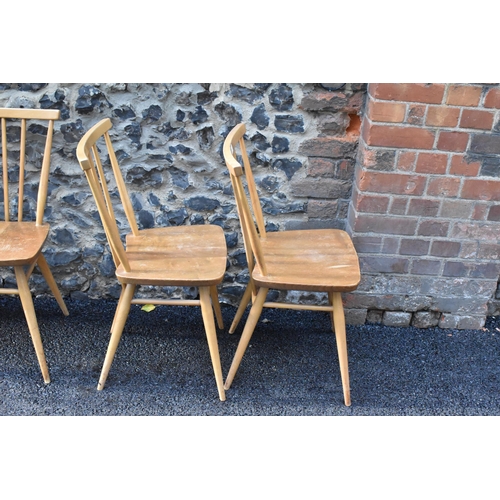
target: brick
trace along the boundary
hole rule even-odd
[[[410,201],[407,213],[409,215],[423,216],[428,217],[432,217],[437,215],[440,207],[440,201],[421,198],[415,198],[410,200]]]
[[[373,146],[416,149],[430,149],[433,147],[435,135],[432,131],[422,128],[407,126],[391,126],[372,124],[363,125],[363,138],[368,145]]]
[[[500,154],[500,134],[476,134],[472,136],[470,152],[474,153],[485,154]]]
[[[312,157],[309,160],[307,168],[307,175],[314,177],[333,177],[335,169],[335,160],[326,158]]]
[[[446,237],[449,227],[449,222],[445,221],[437,221],[434,219],[430,220],[423,220],[419,225],[417,233],[420,236],[429,236]]]
[[[467,265],[460,261],[446,261],[443,271],[443,276],[452,277],[463,277],[467,276],[469,269]]]
[[[461,155],[457,154],[452,156],[449,173],[452,175],[470,176],[474,177],[478,175],[481,164],[480,162],[476,161],[469,160],[466,155]]]
[[[425,255],[428,253],[430,242],[425,240],[419,239],[402,239],[400,249],[400,255],[413,255],[418,256]]]
[[[387,237],[383,239],[382,253],[387,254],[395,254],[397,253],[400,241],[398,238]]]
[[[309,200],[307,210],[307,215],[312,218],[336,218],[338,207],[338,200]]]
[[[412,171],[414,167],[417,154],[416,152],[406,151],[401,151],[398,158],[397,165],[397,169],[401,171]]]
[[[320,137],[303,141],[299,147],[299,153],[309,157],[338,158],[344,159],[347,158],[354,158],[357,149],[358,141],[357,140],[350,140],[347,138],[342,138]]]
[[[463,109],[460,121],[460,128],[470,128],[479,129],[490,130],[493,124],[494,115],[492,112],[481,110]]]
[[[500,90],[497,86],[497,88],[493,88],[488,91],[485,97],[484,102],[484,107],[489,108],[493,108],[500,109]]]
[[[482,203],[476,203],[474,207],[473,212],[471,218],[474,220],[486,220],[486,215],[488,208],[488,204]]]
[[[373,232],[374,233],[392,235],[414,235],[417,224],[417,220],[413,218],[395,217],[388,216],[382,217],[375,215],[358,214],[355,221],[354,220],[353,228],[356,232],[363,233]]]
[[[468,199],[490,201],[500,201],[500,180],[469,179],[465,179],[462,187],[461,198]]]
[[[411,326],[418,328],[423,328],[423,329],[437,326],[439,322],[441,315],[438,311],[418,311],[413,314],[413,317],[411,322]]]
[[[444,151],[450,151],[461,152],[465,151],[468,143],[469,137],[469,133],[459,132],[455,132],[441,131],[438,138],[437,149]]]
[[[484,243],[480,242],[477,254],[478,259],[497,260],[500,258],[500,245],[493,243]]]
[[[366,321],[367,323],[376,324],[381,324],[383,320],[383,317],[384,311],[378,310],[373,310],[375,309],[371,310],[368,310]]]
[[[329,198],[336,199],[341,198],[345,199],[349,198],[352,186],[350,182],[326,178],[306,178],[291,183],[291,188],[293,195],[301,197],[324,198]]]
[[[448,160],[448,155],[440,153],[428,153],[423,152],[419,153],[415,169],[415,172],[419,173],[423,173],[442,174],[446,173],[446,169]]]
[[[405,327],[409,326],[412,318],[412,314],[408,312],[390,311],[385,311],[383,318],[383,322],[384,326],[401,327]]]
[[[343,112],[355,114],[361,109],[364,101],[364,93],[358,92],[351,94],[345,93],[341,91],[333,92],[325,92],[319,91],[310,93],[303,98],[300,105],[301,109],[313,111],[324,111]]]
[[[425,187],[426,180],[425,176],[412,175],[400,173],[370,172],[362,172],[358,182],[358,186],[361,191],[377,193],[389,193],[394,194],[419,196],[423,194]]]
[[[426,119],[426,126],[449,127],[455,127],[458,123],[460,113],[460,109],[446,106],[429,106]]]
[[[361,253],[380,253],[382,245],[382,237],[364,236],[355,235],[352,239],[354,247],[357,251]]]
[[[472,221],[470,222],[456,222],[453,226],[450,232],[450,237],[457,239],[479,240],[486,241],[497,241],[499,232],[498,223],[494,222],[476,222]]]
[[[448,93],[446,103],[450,105],[465,106],[478,106],[482,91],[482,86],[458,85],[450,85],[448,89]]]
[[[404,121],[406,113],[406,105],[401,103],[382,102],[370,101],[368,108],[368,116],[372,121],[379,122],[385,122],[400,123]]]
[[[367,195],[361,193],[356,196],[354,203],[355,208],[358,212],[379,213],[386,213],[388,208],[390,199],[388,197]]]
[[[430,255],[440,257],[457,257],[459,253],[460,249],[460,243],[451,241],[434,241],[431,246]]]
[[[500,156],[493,157],[486,157],[483,159],[479,174],[479,176],[498,177],[500,176]]]
[[[399,215],[405,215],[408,203],[408,198],[394,198],[392,201],[389,212],[390,214]]]
[[[441,103],[443,98],[445,87],[443,84],[404,83],[377,83],[369,85],[368,91],[370,95],[377,99],[414,102],[437,104]]]
[[[419,259],[413,261],[411,273],[417,275],[430,275],[435,276],[439,273],[441,266],[441,262],[442,261],[438,260]]]
[[[393,171],[395,168],[395,164],[396,150],[388,149],[364,149],[362,152],[362,164],[367,168],[372,170],[385,171]]]
[[[441,318],[439,322],[439,327],[445,329],[467,329],[478,330],[483,328],[486,321],[486,316],[468,316],[449,314],[442,314]]]
[[[426,110],[426,106],[418,105],[410,105],[408,115],[406,122],[413,125],[423,125],[425,112]]]
[[[478,278],[491,279],[497,280],[500,273],[500,265],[492,262],[488,263],[480,263],[475,265],[473,269],[471,269],[470,273],[470,277],[474,278]]]
[[[431,178],[428,184],[426,193],[430,196],[447,197],[456,197],[460,189],[460,184],[461,182],[459,178],[441,177],[439,178]]]
[[[345,309],[345,323],[348,325],[364,325],[366,320],[367,313],[367,309]]]
[[[362,272],[371,273],[388,273],[403,274],[408,272],[409,263],[408,259],[393,257],[376,256],[376,257],[365,256],[361,255],[359,259],[360,261],[360,267]]]
[[[464,259],[476,259],[477,257],[478,242],[474,241],[463,241],[461,246],[461,250],[459,256],[459,258]]]
[[[491,206],[488,212],[488,215],[487,220],[492,221],[500,221],[500,205],[495,205]]]
[[[473,208],[473,202],[462,200],[444,200],[442,204],[440,216],[444,218],[452,218],[469,219]]]

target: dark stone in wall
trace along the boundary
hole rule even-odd
[[[302,163],[300,161],[286,158],[280,158],[282,159],[277,159],[272,162],[272,167],[284,171],[286,175],[289,180],[292,178],[296,171],[302,167]]]
[[[242,121],[242,115],[238,112],[235,107],[224,102],[221,102],[214,107],[214,109],[217,114],[225,123],[227,127],[231,129]]]
[[[218,96],[218,92],[212,92],[207,91],[203,92],[197,93],[197,104],[202,105],[207,105],[214,101]]]
[[[60,130],[66,142],[71,143],[77,143],[83,136],[86,130],[84,128],[80,119],[75,122],[62,124]]]
[[[193,124],[197,125],[206,122],[208,119],[208,113],[201,107],[203,106],[197,106],[196,111],[193,113],[189,113],[189,117]]]
[[[177,186],[184,190],[188,188],[189,186],[189,177],[187,173],[179,169],[171,167],[168,171],[169,171],[170,175],[171,175],[172,183]]]
[[[19,82],[18,87],[20,91],[25,91],[36,92],[40,90],[48,85],[47,83],[20,83]]]
[[[250,139],[254,146],[261,151],[264,151],[271,147],[271,145],[265,136],[257,132]]]
[[[250,118],[251,122],[255,124],[260,130],[264,129],[268,126],[270,122],[270,118],[266,112],[264,104],[261,104],[254,109]]]
[[[140,142],[142,131],[141,125],[137,122],[131,122],[130,124],[126,126],[124,130],[126,134],[133,144],[140,146]]]
[[[277,153],[284,153],[288,151],[289,149],[289,141],[286,137],[282,137],[274,136],[272,142],[272,152],[276,154]]]
[[[159,120],[163,114],[162,111],[161,107],[157,105],[151,105],[150,107],[143,111],[142,116],[143,116],[143,120],[147,123],[155,122]]]
[[[54,93],[55,100],[51,100],[47,94],[43,95],[39,102],[41,109],[55,109],[60,110],[60,114],[61,120],[65,120],[69,119],[70,115],[69,109],[67,105],[64,101],[66,96],[62,90],[59,90]]]
[[[266,190],[267,192],[272,193],[276,191],[279,187],[279,182],[276,176],[267,176],[261,179],[256,179],[256,183],[262,188]]]
[[[185,208],[180,208],[182,209],[174,210],[168,210],[165,215],[166,215],[166,219],[169,225],[175,226],[179,226],[183,224],[186,219],[187,221],[188,215],[188,214]]]
[[[480,171],[480,176],[500,177],[500,156],[498,157],[489,157],[484,159],[481,166]]]
[[[250,104],[252,104],[261,99],[262,99],[265,91],[262,87],[254,86],[254,89],[251,89],[233,84],[231,84],[229,89],[227,93],[228,95],[242,100]]]
[[[116,108],[112,110],[112,115],[120,119],[121,120],[127,120],[135,118],[136,116],[135,112],[128,106],[125,106],[125,105],[120,108]]]
[[[267,214],[274,215],[283,214],[298,213],[302,213],[306,212],[306,203],[302,202],[283,202],[273,198],[260,197],[263,212]]]
[[[175,128],[171,126],[172,125],[168,122],[158,126],[157,131],[163,134],[168,138],[166,139],[170,140],[184,141],[190,138],[190,133],[188,133],[184,127]]]
[[[146,210],[140,210],[137,215],[137,219],[139,227],[145,229],[154,227],[154,218],[152,214],[148,211]]]
[[[79,90],[79,96],[75,103],[75,109],[78,113],[83,115],[91,113],[94,109],[101,111],[106,108],[111,108],[112,106],[101,91],[94,86],[84,85]]]
[[[279,111],[288,111],[292,109],[294,102],[292,89],[287,85],[282,84],[276,89],[272,90],[269,96],[269,101],[272,106]]]
[[[215,137],[214,131],[212,127],[206,127],[196,132],[199,146],[203,150],[209,149],[214,141]]]
[[[303,117],[300,115],[296,116],[288,115],[277,115],[275,118],[275,126],[277,130],[290,133],[300,133],[304,132],[304,126]]]
[[[185,200],[185,205],[189,208],[199,211],[211,211],[219,207],[220,207],[220,201],[216,199],[212,199],[201,196],[196,196]]]

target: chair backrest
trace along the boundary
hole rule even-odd
[[[2,169],[1,174],[2,180],[1,184],[3,201],[3,218],[0,212],[0,218],[7,222],[12,220],[21,222],[33,211],[29,208],[33,203],[34,198],[29,196],[33,190],[31,184],[27,186],[27,177],[34,186],[38,180],[38,187],[36,197],[36,225],[42,225],[47,196],[52,143],[54,128],[54,121],[60,118],[60,110],[51,110],[12,108],[0,108]],[[23,206],[26,200],[28,209]],[[36,175],[32,175],[32,171],[36,171]]]
[[[254,257],[263,275],[267,274],[266,264],[264,258],[260,238],[265,238],[266,234],[264,218],[249,159],[246,149],[244,135],[246,131],[245,124],[241,123],[233,128],[225,139],[223,147],[223,156],[228,168],[236,201],[238,213],[241,224],[247,261],[250,274],[254,266]],[[243,182],[245,178],[248,195]]]
[[[121,202],[133,234],[138,235],[138,227],[133,209],[113,147],[109,133],[113,123],[107,117],[89,129],[79,142],[76,153],[78,161],[86,176],[93,194],[110,247],[115,265],[122,265],[126,271],[130,271],[130,265],[120,235],[114,212],[108,183],[103,166],[107,161],[102,160],[108,158]]]

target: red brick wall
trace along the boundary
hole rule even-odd
[[[481,328],[488,314],[497,314],[500,306],[495,297],[500,269],[500,89],[499,84],[397,84],[375,83],[369,85],[362,120],[354,182],[346,229],[350,232],[360,256],[363,278],[359,291],[346,295],[346,306],[355,318],[388,324],[412,324],[423,327],[435,325],[452,328]]]

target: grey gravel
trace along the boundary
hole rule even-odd
[[[219,401],[199,308],[159,306],[149,314],[133,305],[104,390],[97,392],[96,387],[109,337],[109,330],[116,305],[114,301],[66,301],[71,315],[64,317],[53,299],[35,299],[35,306],[52,381],[44,385],[19,300],[11,297],[0,297],[0,416],[45,415],[135,415],[223,416],[228,415],[311,416],[496,415],[500,415],[500,319],[489,317],[484,330],[448,330],[436,328],[392,327],[376,325],[347,326],[352,407],[344,406],[334,336],[327,313],[265,309],[225,402]],[[226,376],[242,330],[243,321],[233,335],[227,333],[236,308],[222,305],[226,329],[218,333],[223,372]]]

